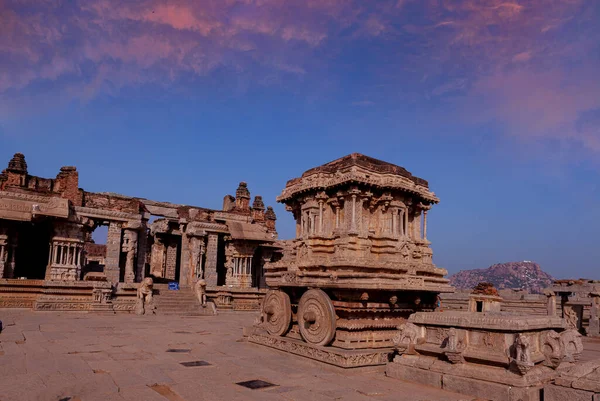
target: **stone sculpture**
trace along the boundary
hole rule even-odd
[[[445,354],[448,360],[453,364],[460,363],[464,363],[464,358],[462,354],[465,348],[462,341],[458,338],[458,331],[453,327],[448,330],[448,337],[446,341],[446,349]]]
[[[578,323],[579,319],[575,310],[571,307],[568,306],[564,308],[564,315],[568,328],[577,330],[578,328]]]
[[[206,281],[202,279],[199,279],[196,283],[194,289],[195,287],[195,292],[198,299],[202,307],[206,307]]]
[[[436,310],[438,293],[453,291],[444,277],[447,271],[433,265],[430,244],[427,238],[427,213],[438,200],[426,181],[413,175],[401,167],[358,154],[353,154],[304,172],[301,177],[290,180],[277,200],[293,213],[296,223],[296,240],[278,242],[280,250],[275,252],[274,261],[264,266],[266,283],[270,288],[263,302],[259,326],[272,338],[255,336],[250,339],[263,344],[284,343],[283,337],[301,340],[306,348],[328,346],[340,351],[384,349],[396,346],[397,327],[405,323],[411,312]],[[407,325],[403,330],[401,345],[408,339],[414,343],[413,327]],[[315,350],[311,357],[321,359]]]
[[[153,279],[150,277],[146,277],[140,285],[137,291],[137,301],[136,306],[135,313],[139,315],[143,315],[151,311],[153,312],[152,304],[153,294]]]
[[[513,360],[514,366],[519,373],[523,375],[525,374],[534,367],[531,356],[531,346],[530,342],[529,337],[523,334],[524,333],[520,333],[516,336],[514,345],[515,351],[515,359]]]

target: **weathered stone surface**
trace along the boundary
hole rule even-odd
[[[419,383],[435,388],[442,388],[442,374],[436,372],[393,363],[391,363],[386,366],[386,376],[410,382]]]
[[[544,389],[544,401],[593,401],[594,393],[589,392],[575,389],[552,385],[547,385]]]
[[[19,348],[26,344],[12,344],[19,353],[12,353],[12,347],[6,347],[0,333],[3,350],[11,350],[11,357],[0,356],[0,399],[41,401],[66,399],[77,400],[112,400],[119,399],[141,401],[168,400],[150,387],[159,382],[172,398],[177,396],[184,400],[329,400],[341,397],[345,400],[450,401],[467,400],[465,396],[416,384],[398,382],[386,377],[381,370],[342,370],[303,358],[240,341],[239,327],[251,325],[253,314],[232,312],[208,319],[183,319],[178,316],[152,316],[49,313],[35,313],[31,311],[4,310],[1,318],[13,317],[16,331],[28,332],[32,340],[50,355],[49,360],[57,356],[60,368],[71,373],[46,372],[51,366],[41,366],[38,373],[25,371],[27,354]],[[278,386],[270,389],[252,390],[240,386],[236,383],[256,379],[265,380]],[[41,327],[43,333],[61,334],[64,338],[51,341],[34,334]],[[208,361],[211,366],[185,367],[179,363],[200,360]],[[165,352],[170,348],[190,349],[185,353]],[[34,358],[40,354],[30,354]]]
[[[488,382],[450,375],[444,375],[442,380],[443,382],[442,388],[446,390],[477,397],[482,399],[486,399],[494,401],[540,401],[540,388],[519,388],[491,382]]]

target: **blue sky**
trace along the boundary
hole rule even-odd
[[[220,209],[224,194],[233,194],[240,180],[247,181],[252,195],[260,195],[277,211],[280,238],[293,236],[293,218],[273,201],[288,180],[315,166],[356,151],[397,164],[428,180],[441,201],[430,213],[428,230],[436,263],[452,272],[516,260],[534,260],[556,277],[587,277],[599,279],[600,198],[599,178],[600,126],[600,3],[589,0],[472,1],[413,0],[364,2],[340,1],[225,0],[221,1],[132,1],[117,3],[105,0],[96,2],[0,2],[0,159],[7,163],[14,152],[25,152],[30,173],[53,178],[62,164],[78,166],[81,186],[90,191],[107,191]]]

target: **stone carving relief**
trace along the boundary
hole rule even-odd
[[[565,331],[560,334],[560,339],[564,352],[564,361],[569,362],[577,362],[579,359],[583,350],[583,346],[581,338],[581,334],[577,330],[571,329]]]
[[[516,336],[513,347],[515,356],[513,360],[512,359],[512,364],[515,370],[522,375],[523,375],[530,371],[534,366],[531,356],[531,345],[530,340],[528,336],[521,333]]]
[[[553,330],[551,330],[546,334],[542,348],[542,351],[545,356],[547,365],[553,368],[557,368],[563,360],[565,354],[564,347],[562,343],[560,334]]]
[[[464,338],[460,338],[459,335],[458,330],[453,327],[448,330],[448,336],[446,340],[446,349],[444,353],[449,361],[454,364],[460,363],[464,363],[463,353],[466,348],[466,344]]]
[[[398,333],[391,339],[396,349],[400,351],[410,351],[412,346],[416,345],[420,332],[419,327],[412,323],[409,322],[401,324],[398,328]]]
[[[564,311],[564,316],[568,328],[577,330],[579,326],[578,325],[579,319],[577,314],[573,308],[568,306],[565,306]]]

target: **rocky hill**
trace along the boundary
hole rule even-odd
[[[458,289],[471,289],[481,282],[492,282],[497,289],[521,289],[526,290],[532,293],[539,293],[545,288],[550,287],[554,278],[550,275],[543,271],[537,263],[528,261],[521,262],[512,262],[497,264],[493,265],[486,269],[463,270],[449,277],[450,283]]]

